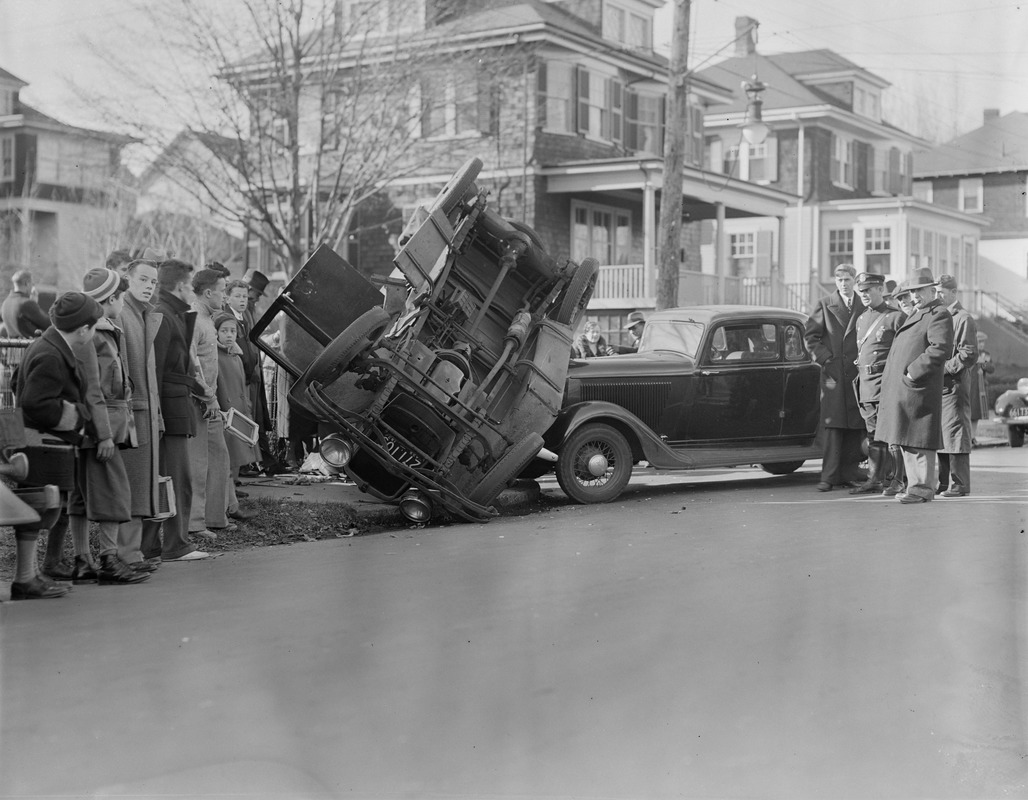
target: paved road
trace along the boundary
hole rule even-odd
[[[749,469],[675,476],[642,471],[643,484],[607,507],[555,506],[522,517],[229,554],[208,562],[166,565],[150,583],[136,587],[78,587],[68,599],[0,605],[0,796],[255,797],[769,797],[792,798],[1028,797],[1028,593],[1028,449],[975,451],[975,497],[908,508],[890,500],[816,493],[814,471],[776,478]]]

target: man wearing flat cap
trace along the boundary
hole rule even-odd
[[[939,462],[939,493],[946,498],[966,496],[970,493],[970,454],[972,446],[971,403],[972,386],[976,379],[978,354],[977,329],[975,321],[959,302],[957,281],[952,275],[941,275],[936,290],[937,297],[950,313],[953,321],[953,347],[945,366],[942,405],[943,442],[938,454]]]
[[[862,273],[857,277],[856,288],[858,295],[868,309],[857,318],[858,375],[854,385],[859,407],[867,428],[868,476],[864,482],[850,490],[851,494],[882,493],[887,476],[894,474],[888,443],[876,438],[878,408],[881,395],[881,384],[887,358],[897,332],[905,318],[904,314],[889,307],[884,300],[885,277],[877,274]]]
[[[941,446],[942,400],[944,365],[952,350],[953,330],[951,315],[934,294],[936,283],[929,269],[919,269],[900,286],[900,290],[909,290],[914,302],[914,310],[898,330],[888,357],[883,377],[876,435],[879,439],[901,447],[908,485],[906,492],[895,495],[903,504],[919,504],[932,500],[935,494],[937,471],[937,452]]]
[[[857,320],[866,308],[854,292],[855,270],[851,264],[841,264],[834,269],[837,291],[817,303],[807,321],[804,336],[813,359],[821,368],[821,411],[824,430],[824,444],[821,477],[816,489],[826,492],[837,486],[856,485],[865,482],[866,476],[858,466],[863,457],[861,445],[866,429],[853,389],[853,382],[857,375]]]

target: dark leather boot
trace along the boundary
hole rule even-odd
[[[75,556],[73,565],[72,580],[73,584],[95,583],[98,579],[98,572],[96,564],[89,558],[82,556]]]
[[[37,599],[48,599],[62,597],[70,591],[69,586],[54,582],[43,576],[37,575],[28,582],[11,582],[11,600]]]
[[[64,557],[55,562],[48,561],[44,561],[41,570],[44,576],[57,581],[69,581],[73,580],[74,572],[74,564]]]
[[[103,585],[124,584],[132,584],[145,581],[151,576],[147,573],[135,571],[119,559],[117,555],[110,554],[101,556],[99,575],[99,583]]]

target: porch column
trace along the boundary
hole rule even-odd
[[[785,245],[784,241],[785,225],[784,216],[776,217],[778,225],[778,247],[777,260],[771,264],[770,275],[770,302],[773,307],[782,307],[783,303],[783,268],[785,261]]]
[[[648,176],[643,185],[643,246],[644,294],[648,301],[655,298],[655,256],[656,228],[657,222],[655,210],[655,198],[656,190]]]
[[[727,233],[725,227],[725,206],[723,202],[715,202],[716,216],[715,259],[715,273],[717,277],[717,304],[725,304],[726,290],[725,284],[727,279],[728,245]]]

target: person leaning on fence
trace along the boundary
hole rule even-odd
[[[52,324],[50,318],[39,306],[33,296],[33,279],[29,270],[19,270],[12,275],[12,290],[0,307],[0,315],[8,336],[12,338],[33,338],[40,335]]]
[[[94,334],[94,325],[104,315],[98,303],[81,292],[69,292],[60,296],[51,307],[49,316],[53,324],[27,350],[19,370],[16,389],[17,405],[21,410],[28,442],[30,473],[24,484],[30,486],[58,485],[63,505],[75,482],[75,448],[94,432],[89,408],[86,402],[84,370],[74,354],[75,346],[89,343]],[[38,534],[17,533],[16,572],[11,588],[12,599],[52,598],[64,595],[69,590],[47,576],[47,571],[67,572],[63,557],[66,526],[55,525],[49,529],[42,576],[37,568],[35,551]],[[76,557],[89,558],[88,539],[75,538],[74,549]]]
[[[98,582],[102,584],[131,584],[147,580],[148,572],[133,569],[118,557],[118,532],[120,524],[131,520],[131,493],[128,475],[121,454],[121,449],[134,446],[136,438],[130,405],[131,388],[121,355],[121,330],[114,321],[122,312],[127,282],[119,273],[105,268],[96,268],[87,273],[83,281],[83,292],[101,305],[104,315],[96,324],[91,349],[101,402],[89,405],[96,436],[95,446],[80,446],[76,486],[69,498],[70,526],[74,542],[82,538],[88,543],[88,522],[97,522],[99,530],[99,567],[87,556],[76,556],[73,582]]]

